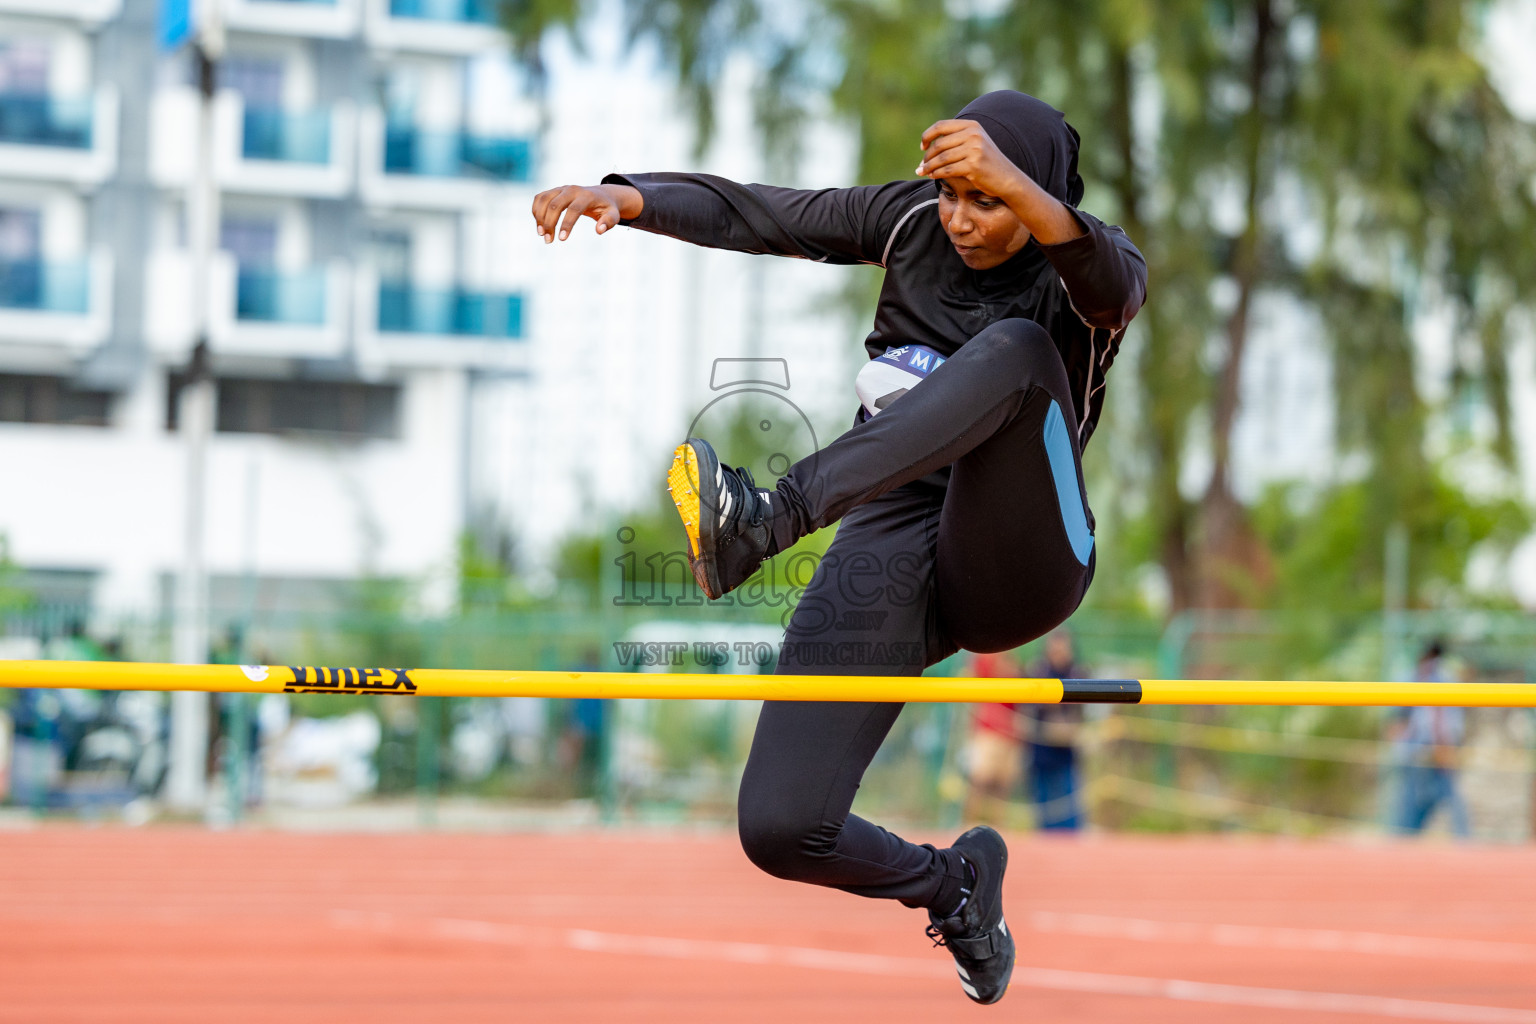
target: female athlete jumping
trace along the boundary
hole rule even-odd
[[[1146,263],[1124,233],[1076,209],[1084,187],[1077,171],[1078,137],[1059,111],[1025,94],[1003,90],[985,95],[923,132],[917,179],[873,186],[809,191],[737,183],[710,175],[679,173],[609,175],[597,186],[568,186],[541,192],[532,207],[544,241],[565,240],[580,217],[592,218],[599,234],[622,224],[708,246],[842,264],[867,263],[886,270],[865,365],[856,384],[862,404],[852,429],[789,469],[771,490],[758,488],[748,472],[723,465],[707,442],[692,437],[677,449],[668,484],[683,520],[694,577],[712,599],[742,584],[769,558],[813,531],[840,520],[838,532],[791,617],[776,671],[789,674],[915,675],[960,649],[986,653],[1009,649],[1047,633],[1077,609],[1095,570],[1093,523],[1081,478],[1080,453],[1100,417],[1106,376],[1125,328],[1145,299]],[[895,703],[765,702],[741,785],[738,812],[741,841],[751,861],[774,875],[928,909],[930,937],[951,949],[967,996],[985,1004],[1001,999],[1013,968],[1014,948],[1000,906],[1007,847],[993,829],[972,828],[947,848],[913,844],[849,812],[860,779],[903,706]]]

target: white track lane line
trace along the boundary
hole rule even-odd
[[[1381,933],[1281,927],[1173,922],[1077,913],[1034,911],[1025,916],[1031,931],[1160,943],[1170,942],[1231,947],[1342,952],[1443,960],[1454,959],[1481,962],[1536,963],[1536,945],[1511,942],[1439,938]]]
[[[486,921],[445,918],[414,920],[387,913],[332,911],[330,921],[335,927],[427,936],[440,939],[547,948],[555,946],[586,952],[698,961],[782,966],[888,976],[953,978],[952,964],[932,959],[846,952],[818,948],[612,933],[580,929],[543,929]],[[1017,966],[1011,984],[1044,990],[1163,999],[1223,1005],[1472,1024],[1536,1024],[1536,1010],[1364,995],[1281,989]]]

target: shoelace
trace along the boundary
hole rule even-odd
[[[971,875],[971,887],[962,886],[960,890],[964,898],[955,912],[954,916],[958,915],[965,907],[969,901],[975,884],[975,869],[961,856],[961,863]],[[925,929],[925,933],[933,942],[934,947],[947,946],[946,938],[936,926],[931,923]]]
[[[743,466],[728,471],[724,476],[727,488],[731,491],[733,507],[738,509],[747,508],[751,510],[749,521],[750,526],[755,527],[762,525],[764,518],[761,502],[757,500],[756,487],[751,471]]]

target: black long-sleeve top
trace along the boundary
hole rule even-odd
[[[645,200],[642,214],[624,224],[706,246],[838,264],[873,264],[886,271],[866,349],[873,360],[892,346],[922,343],[947,357],[991,323],[1007,318],[1027,318],[1043,326],[1059,349],[1071,383],[1080,446],[1087,444],[1102,411],[1106,374],[1118,351],[1122,333],[1145,299],[1146,261],[1123,231],[1073,209],[1086,234],[1054,246],[1032,242],[1000,266],[982,271],[967,267],[948,239],[937,214],[938,195],[934,181],[921,179],[839,189],[803,190],[737,182],[711,175],[684,172],[605,176],[604,182],[633,186]]]

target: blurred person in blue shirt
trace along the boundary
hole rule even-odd
[[[1466,806],[1457,788],[1459,752],[1466,734],[1466,711],[1459,707],[1423,707],[1399,708],[1388,724],[1388,737],[1394,744],[1393,759],[1401,768],[1401,785],[1393,826],[1401,834],[1420,834],[1436,810],[1444,805],[1450,817],[1451,828],[1456,836],[1464,838],[1471,835]],[[1418,659],[1414,680],[1420,682],[1447,682],[1449,678],[1444,663],[1445,645],[1438,638],[1427,645]]]
[[[594,794],[601,781],[604,751],[607,742],[608,716],[608,701],[595,698],[576,698],[571,704],[562,743],[562,760],[565,767],[575,773],[577,792],[584,795]],[[579,672],[596,672],[602,670],[601,658],[597,648],[589,646],[572,670]]]
[[[1082,827],[1078,762],[1076,746],[1084,719],[1084,707],[1080,704],[1020,705],[1025,724],[1025,758],[1031,795],[1036,807],[1038,825],[1042,830],[1075,831]],[[1049,635],[1044,656],[1031,674],[1038,678],[1088,678],[1088,671],[1076,662],[1072,635],[1065,629],[1058,629]]]

